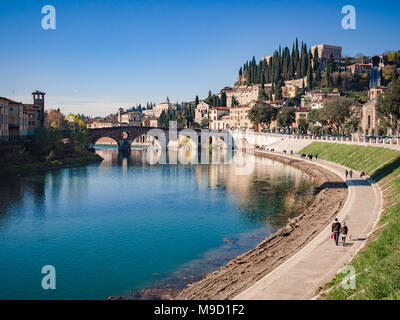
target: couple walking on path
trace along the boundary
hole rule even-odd
[[[351,168],[349,172],[346,168],[345,172],[346,180],[350,174],[350,180],[352,178],[353,172]]]
[[[333,238],[337,247],[339,240],[339,236],[341,233],[342,239],[342,243],[344,247],[345,245],[345,243],[348,232],[348,228],[344,221],[342,224],[339,222],[337,218],[335,218],[335,220],[332,225],[332,234],[331,238]]]

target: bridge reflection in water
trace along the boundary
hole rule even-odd
[[[116,145],[107,145],[101,144],[95,146],[96,152],[105,159],[101,162],[100,166],[105,167],[119,165],[123,167],[128,166],[150,166],[162,164],[168,164],[172,165],[177,164],[189,165],[190,164],[231,164],[233,161],[233,155],[238,153],[233,150],[223,149],[203,149],[199,152],[197,148],[182,147],[176,148],[169,148],[165,151],[157,148],[133,146],[128,152],[121,152]],[[243,150],[239,151],[239,152],[244,154]]]

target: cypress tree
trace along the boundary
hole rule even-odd
[[[226,107],[227,105],[227,99],[226,94],[227,93],[223,92],[221,94],[221,105],[222,107]]]
[[[314,50],[313,61],[313,71],[316,72],[319,66],[319,56],[318,49],[316,46]]]
[[[296,37],[295,54],[295,66],[296,78],[297,78],[301,77],[301,73],[300,58],[299,53],[298,40]]]
[[[333,69],[334,59],[333,61],[333,56],[331,53],[330,57],[327,62],[325,73],[325,86],[328,88],[330,85],[330,77]]]
[[[312,90],[313,88],[313,74],[312,70],[311,63],[308,65],[307,76],[307,86],[309,90]]]

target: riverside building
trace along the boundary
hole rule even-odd
[[[0,97],[0,140],[7,140],[9,135],[8,116],[8,99],[7,99]]]

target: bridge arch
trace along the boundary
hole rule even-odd
[[[97,145],[106,144],[116,145],[118,147],[120,146],[120,142],[118,138],[117,137],[109,136],[101,136],[91,139],[91,140],[89,144],[93,147],[97,144]],[[106,143],[107,142],[109,143]]]

